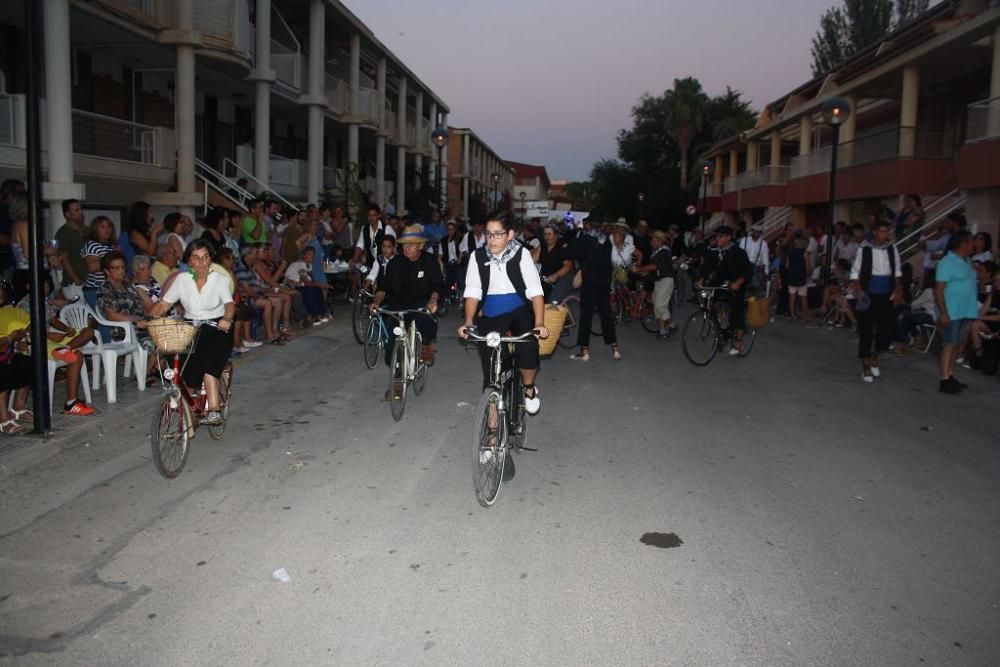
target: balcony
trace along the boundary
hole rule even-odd
[[[363,117],[373,124],[377,124],[378,120],[377,110],[378,108],[377,99],[377,91],[372,88],[361,86],[359,89],[359,106],[358,113]]]
[[[995,188],[1000,186],[1000,171],[995,166],[1000,163],[1000,97],[977,102],[968,106],[965,142],[960,150],[958,187],[965,189]]]
[[[194,5],[194,26],[201,34],[205,42],[205,46],[236,50],[242,52],[248,59],[253,52],[253,31],[247,3],[242,0],[198,0]],[[164,6],[158,10],[162,19],[164,9],[168,4],[174,12],[174,2],[166,3],[162,0],[158,0],[157,4]],[[149,0],[122,0],[129,4],[149,5]],[[173,24],[173,16],[168,23]]]
[[[25,100],[23,95],[0,94],[0,146],[24,148],[25,144],[25,111],[24,106]]]
[[[839,145],[837,157],[838,196],[845,200],[894,196],[904,192],[913,192],[930,195],[939,194],[954,187],[956,174],[949,132],[940,128],[908,127],[895,126],[874,131]],[[827,195],[832,148],[828,146],[792,159],[787,187],[787,203],[796,205],[823,202]]]
[[[73,150],[75,154],[109,160],[114,160],[152,166],[161,166],[160,160],[161,128],[144,125],[75,109],[72,112],[72,134]]]
[[[272,38],[270,59],[271,67],[277,75],[276,83],[289,89],[294,93],[298,93],[303,89],[302,84],[303,74],[305,67],[304,55],[295,47],[289,47]]]
[[[350,99],[349,96],[349,88],[347,83],[326,72],[325,77],[325,96],[330,107],[335,113],[344,114],[349,112]]]

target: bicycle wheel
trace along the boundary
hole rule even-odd
[[[612,292],[610,299],[610,308],[612,321],[616,327],[624,323],[627,316],[627,306],[618,291]]]
[[[495,501],[500,490],[507,451],[504,418],[500,411],[501,395],[495,387],[487,387],[483,393],[477,409],[477,419],[472,441],[472,460],[473,486],[477,501],[484,507],[490,507]]]
[[[757,334],[757,330],[752,328],[745,332],[742,342],[742,347],[738,357],[744,357],[748,356],[754,344]]]
[[[524,408],[523,386],[521,382],[519,373],[516,369],[513,378],[505,385],[506,403],[508,408],[509,438],[509,446],[519,448],[523,447],[526,441],[528,416]]]
[[[395,421],[400,421],[404,413],[407,387],[405,362],[405,352],[403,339],[397,338],[393,351],[390,364],[391,373],[389,386],[390,408],[392,416]]]
[[[150,432],[153,462],[158,472],[164,477],[169,479],[177,476],[185,465],[189,452],[189,429],[185,411],[180,404],[181,397],[168,394],[154,415]]]
[[[659,333],[659,321],[656,316],[652,305],[647,299],[640,307],[640,320],[643,328],[650,333]]]
[[[369,320],[371,319],[367,306],[367,300],[356,294],[352,308],[352,330],[355,338],[358,344],[364,344]]]
[[[371,317],[368,323],[364,346],[364,358],[365,364],[368,369],[374,369],[376,366],[384,348],[384,341],[382,335],[381,319],[377,317]]]
[[[220,379],[220,394],[222,422],[220,424],[209,426],[209,433],[212,438],[219,441],[224,435],[229,414],[231,393],[232,373],[232,364],[227,364],[222,373]]]
[[[420,359],[419,351],[422,347],[422,339],[417,331],[414,359],[415,368],[413,376],[412,384],[415,395],[420,395],[424,389],[426,382],[426,377],[428,368],[424,362]]]
[[[565,322],[557,344],[566,349],[571,349],[575,347],[577,339],[576,328],[579,322],[580,316],[580,306],[579,299],[574,296],[569,296],[561,303],[568,308]]]
[[[683,330],[682,347],[685,357],[693,364],[697,366],[707,365],[714,357],[718,351],[720,334],[718,325],[714,318],[707,314],[702,309],[692,313],[685,323]]]

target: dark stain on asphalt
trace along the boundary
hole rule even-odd
[[[640,539],[640,542],[647,545],[665,549],[678,547],[682,545],[683,541],[674,533],[644,533]]]
[[[424,651],[430,650],[435,645],[435,641],[426,641],[424,645]]]
[[[959,649],[963,648],[963,644],[957,641],[956,641],[952,644],[956,647],[961,648]]]
[[[11,594],[7,594],[0,597],[0,603],[4,602],[5,601],[10,598]]]
[[[519,577],[522,580],[527,579],[528,577],[528,573],[524,572],[525,573],[521,573]]]
[[[156,618],[157,615],[155,613],[151,613],[147,615],[148,620],[149,619],[153,619]]]
[[[412,564],[409,566],[411,570],[415,571],[419,569],[421,567],[420,564]]]
[[[206,565],[207,563],[207,561],[201,560],[203,561],[198,561],[196,564],[196,566],[200,567]]]

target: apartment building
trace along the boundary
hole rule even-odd
[[[520,217],[548,219],[548,204],[551,182],[544,166],[508,161],[507,165],[515,171],[514,198],[514,210]]]
[[[466,128],[449,127],[449,140],[446,148],[447,160],[441,161],[452,166],[452,172],[447,181],[448,207],[450,213],[467,219],[481,215],[489,215],[502,210],[509,210],[515,173],[473,130]]]
[[[240,205],[247,195],[268,190],[291,204],[318,200],[320,193],[355,181],[382,204],[394,195],[397,209],[406,210],[406,197],[418,188],[420,175],[435,169],[430,135],[435,127],[447,125],[449,107],[341,2],[333,0],[39,0],[44,2],[43,198],[50,204],[50,218],[60,222],[59,201],[70,196],[83,200],[88,208],[114,212],[135,199],[144,199],[156,206],[194,213],[210,204]],[[25,76],[23,3],[0,2],[0,178],[25,176]],[[241,178],[248,180],[245,192],[235,184]]]
[[[832,131],[820,114],[824,102],[837,95],[846,99],[852,111],[840,128],[836,178],[836,219],[861,222],[884,205],[897,209],[901,194],[921,194],[931,223],[953,208],[963,206],[972,227],[997,235],[1000,223],[1000,3],[993,0],[946,0],[855,57],[838,70],[804,83],[764,108],[754,129],[717,144],[701,156],[715,163],[705,208],[714,214],[709,226],[744,219],[764,221],[769,233],[790,222],[798,226],[828,225]]]

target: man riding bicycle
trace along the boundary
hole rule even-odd
[[[716,287],[728,282],[731,326],[736,332],[735,341],[729,353],[732,357],[738,355],[742,348],[742,341],[746,328],[746,298],[749,284],[753,274],[753,267],[745,251],[733,243],[733,231],[731,227],[722,224],[715,232],[717,244],[715,248],[708,249],[704,257],[696,286],[706,285]]]
[[[373,311],[387,302],[386,310],[415,310],[425,308],[431,314],[413,313],[406,316],[404,325],[414,320],[423,342],[420,359],[429,366],[434,364],[434,351],[433,346],[437,333],[437,322],[432,315],[437,312],[438,301],[443,289],[443,280],[438,261],[433,255],[424,252],[426,241],[422,224],[406,226],[396,242],[402,249],[400,254],[390,260],[386,265],[384,274],[377,288],[371,307]],[[389,366],[395,339],[394,327],[387,327],[389,338],[386,348],[385,362]]]
[[[534,331],[541,338],[547,338],[549,332],[544,325],[544,298],[540,279],[529,251],[514,240],[514,232],[508,220],[489,220],[486,225],[486,245],[474,252],[469,262],[465,280],[464,322],[458,329],[458,337],[467,339],[469,329],[475,321],[480,332],[509,332],[515,336]],[[540,364],[538,344],[522,344],[516,346],[514,354],[524,388],[525,411],[533,416],[540,410],[540,398],[534,382]],[[483,367],[484,387],[489,380],[490,350],[481,346],[479,351]]]

